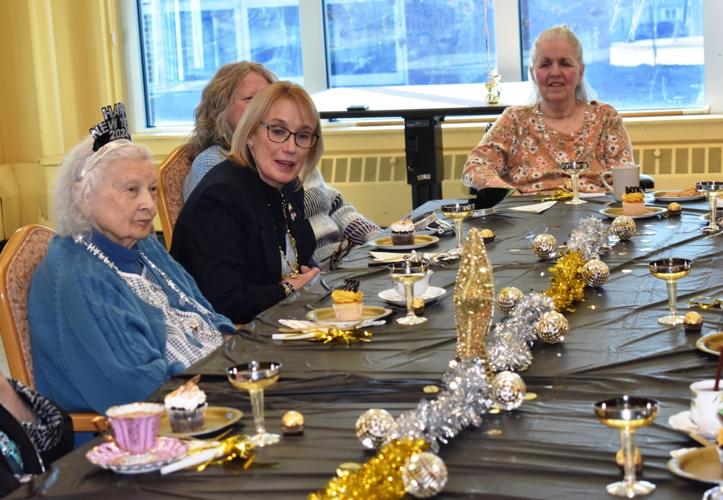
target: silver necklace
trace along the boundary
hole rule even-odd
[[[575,158],[569,158],[566,149],[566,144],[561,138],[559,132],[553,130],[556,140],[553,140],[544,120],[544,116],[539,103],[535,106],[538,122],[536,125],[537,132],[542,135],[553,157],[558,163],[568,161],[592,161],[593,156],[590,150],[591,146],[588,142],[589,108],[586,103],[582,127],[578,131],[573,134],[573,147]]]
[[[193,307],[199,313],[204,316],[213,324],[213,314],[206,308],[194,299],[183,292],[164,271],[159,268],[142,252],[139,253],[144,263],[159,275],[163,279],[170,289],[174,291],[179,297],[181,304],[187,304]],[[86,240],[83,235],[78,234],[73,237],[74,241],[85,248],[91,254],[97,258],[108,267],[122,277],[120,269],[94,244]]]

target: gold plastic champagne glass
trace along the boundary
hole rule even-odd
[[[634,457],[636,430],[653,422],[656,416],[658,408],[658,401],[651,399],[624,395],[620,397],[599,401],[594,404],[595,414],[601,423],[611,428],[618,429],[620,433],[624,460],[624,480],[607,485],[607,492],[611,495],[630,498],[646,495],[655,490],[655,485],[650,482],[636,479]]]
[[[560,169],[566,174],[571,176],[573,194],[573,198],[565,203],[573,205],[586,204],[585,200],[580,199],[579,194],[579,174],[588,169],[589,163],[585,161],[574,161],[570,162],[560,163]]]
[[[227,376],[231,384],[235,387],[249,392],[253,413],[256,434],[249,439],[258,447],[261,447],[277,443],[280,439],[279,435],[266,432],[264,420],[264,389],[276,383],[279,377],[281,364],[277,362],[269,362],[249,361],[251,362],[234,366],[227,369]]]
[[[422,279],[426,276],[428,269],[426,262],[416,262],[409,260],[404,261],[391,264],[391,280],[404,284],[407,310],[407,314],[403,317],[397,319],[398,323],[404,325],[416,325],[427,321],[427,318],[418,316],[414,313],[414,283]]]
[[[473,215],[474,209],[474,205],[467,203],[454,203],[452,204],[446,204],[441,206],[441,211],[444,216],[454,222],[458,250],[462,248],[462,226],[463,220]]]
[[[692,264],[691,260],[680,258],[666,258],[658,260],[649,263],[649,270],[654,277],[666,281],[667,287],[669,307],[669,315],[659,318],[657,321],[662,324],[672,326],[681,325],[684,321],[684,317],[677,314],[677,281],[689,274]]]
[[[721,228],[718,224],[716,219],[717,199],[723,189],[723,182],[715,181],[696,182],[696,191],[705,195],[708,199],[710,212],[709,217],[709,224],[705,227],[700,230],[707,234],[717,233]]]

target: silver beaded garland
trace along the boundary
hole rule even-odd
[[[518,374],[508,371],[499,372],[493,379],[492,384],[492,389],[493,399],[505,410],[509,411],[518,408],[524,400],[526,393],[526,387],[524,382]]]
[[[622,215],[615,218],[611,225],[611,231],[616,235],[623,241],[630,239],[634,235],[636,231],[636,225],[634,220],[630,217],[626,215]]]
[[[356,434],[358,439],[366,448],[375,449],[379,447],[384,441],[387,435],[394,425],[394,417],[387,411],[383,409],[369,409],[358,418],[356,422]]]
[[[569,329],[569,324],[564,315],[556,311],[550,311],[542,314],[534,326],[535,333],[539,339],[546,343],[554,344],[562,342],[567,334]]]
[[[541,259],[547,259],[552,257],[556,254],[558,247],[558,243],[555,237],[547,232],[536,236],[532,241],[532,251]]]
[[[441,492],[446,484],[448,477],[448,472],[446,466],[441,458],[434,454],[429,452],[421,452],[411,456],[405,465],[402,471],[402,479],[405,491],[418,498],[426,498],[434,496]]]
[[[607,264],[601,260],[597,259],[591,259],[584,264],[582,271],[582,277],[588,286],[595,288],[600,287],[607,282],[610,274]]]
[[[524,295],[522,291],[515,287],[505,287],[500,290],[496,296],[495,303],[498,308],[502,313],[507,314],[513,309]]]

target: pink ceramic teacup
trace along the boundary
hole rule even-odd
[[[164,411],[164,405],[151,403],[133,403],[124,405],[114,406],[105,411],[113,431],[115,440],[119,448],[133,454],[142,454],[153,448],[156,444],[161,417]]]

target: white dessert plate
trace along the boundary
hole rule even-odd
[[[397,251],[418,249],[426,247],[436,243],[440,240],[437,236],[422,234],[415,234],[413,244],[405,245],[393,245],[391,236],[387,236],[381,237],[369,242],[369,244],[383,250],[393,250]]]
[[[695,422],[692,419],[690,410],[685,410],[670,416],[667,423],[674,429],[686,433],[686,434],[695,433],[699,434],[707,438],[715,440],[717,435],[718,429],[708,429],[701,427]]]
[[[160,436],[155,447],[143,454],[131,454],[119,448],[115,442],[107,442],[94,447],[86,453],[87,459],[94,464],[121,474],[141,474],[155,471],[168,464],[175,461],[187,452],[187,445],[183,442],[176,438]]]
[[[723,482],[723,470],[716,447],[705,447],[685,450],[680,453],[676,453],[668,462],[667,466],[670,471],[675,474],[682,477],[699,481],[706,483],[718,484]]]
[[[194,431],[182,432],[173,432],[168,414],[165,412],[161,418],[159,429],[159,435],[178,438],[200,436],[217,432],[239,421],[243,416],[243,412],[237,409],[228,407],[208,406],[204,415],[204,422],[202,427]]]
[[[653,196],[656,201],[669,202],[677,202],[692,201],[699,200],[705,198],[705,196],[701,194],[691,195],[681,195],[677,193],[685,192],[682,190],[668,190],[664,191],[654,191]]]
[[[710,333],[698,338],[696,341],[696,347],[700,350],[707,353],[712,355],[719,356],[721,347],[723,347],[723,332],[713,332],[715,333]]]
[[[362,311],[362,318],[358,321],[337,321],[332,307],[319,308],[309,311],[305,317],[309,320],[319,325],[328,326],[344,329],[353,328],[358,325],[361,321],[374,321],[385,317],[392,313],[391,309],[378,306],[363,306]]]
[[[666,213],[667,209],[663,207],[656,207],[646,206],[645,209],[646,209],[645,213],[637,215],[629,215],[633,219],[641,219],[653,217]],[[599,212],[607,217],[611,218],[615,218],[619,216],[626,215],[624,212],[622,207],[610,207],[599,210]]]
[[[379,292],[378,296],[387,302],[399,305],[406,305],[406,298],[398,293],[394,288],[392,288]],[[430,303],[438,299],[446,294],[446,290],[444,288],[440,287],[429,286],[421,296],[425,303]]]

